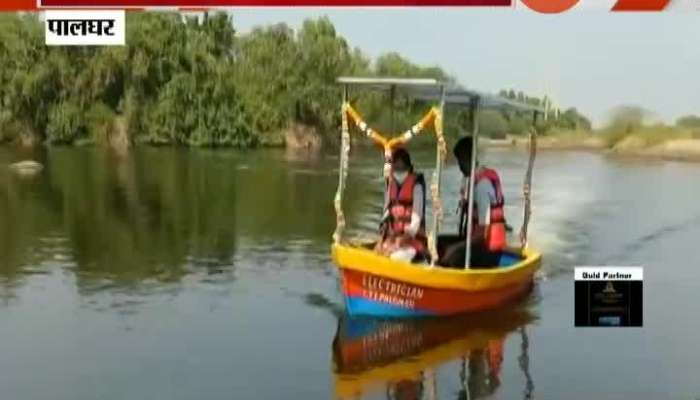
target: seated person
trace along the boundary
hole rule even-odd
[[[426,252],[425,223],[425,182],[422,174],[414,172],[409,153],[404,148],[397,148],[392,155],[391,173],[386,183],[386,188],[381,229],[381,237],[376,246],[375,250],[394,259],[410,262],[417,256],[425,256]]]
[[[470,267],[493,267],[499,265],[501,254],[506,246],[506,226],[504,216],[504,199],[499,176],[495,170],[480,165],[477,159],[476,166],[474,188],[474,203],[473,217],[470,225],[466,220],[468,213],[468,181],[471,172],[472,150],[472,137],[464,137],[457,142],[454,148],[454,154],[457,159],[459,167],[463,175],[460,204],[461,208],[460,237],[466,238],[467,226],[471,226],[472,234]],[[466,242],[462,240],[449,246],[442,256],[440,264],[447,266],[464,266]]]

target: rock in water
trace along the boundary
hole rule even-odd
[[[10,169],[19,175],[28,176],[34,175],[38,173],[43,169],[43,165],[35,161],[31,160],[26,160],[18,162],[9,165]]]

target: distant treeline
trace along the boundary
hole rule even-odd
[[[341,75],[397,76],[427,77],[450,81],[455,80],[437,66],[421,67],[393,52],[371,60],[341,37],[327,18],[308,20],[296,31],[284,24],[259,27],[246,34],[237,34],[229,14],[221,13],[192,17],[171,13],[129,13],[127,17],[127,47],[46,47],[43,24],[35,14],[0,14],[0,141],[46,142],[50,144],[68,144],[118,141],[132,143],[249,147],[260,145],[283,145],[285,130],[292,126],[307,127],[332,143],[338,135],[340,89],[334,80]],[[426,105],[399,96],[394,99],[394,112],[388,112],[387,95],[353,93],[351,97],[368,121],[386,130],[393,126],[399,131],[413,124],[427,109]],[[481,131],[490,136],[525,133],[531,125],[532,116],[504,111],[485,111],[480,120]],[[572,108],[538,128],[545,132],[551,128],[590,130],[590,121]],[[449,113],[446,124],[448,135],[454,135],[470,126],[467,112]],[[536,104],[545,100],[510,91],[501,92],[507,97]]]
[[[610,114],[608,124],[600,130],[600,134],[605,140],[608,147],[613,147],[628,138],[633,138],[647,146],[653,145],[676,139],[700,139],[700,116],[694,115],[687,115],[679,117],[674,124],[670,125],[654,120],[654,113],[642,107],[634,105],[622,105],[614,108]]]

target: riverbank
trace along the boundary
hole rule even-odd
[[[613,137],[603,132],[586,133],[582,132],[571,132],[559,133],[538,137],[537,150],[580,150],[602,152],[619,156],[700,162],[700,137],[697,132],[683,131],[666,132],[665,136],[658,132],[651,134],[647,132],[639,132]],[[528,147],[529,138],[522,136],[514,136],[501,140],[493,140],[487,141],[486,145],[490,147]]]

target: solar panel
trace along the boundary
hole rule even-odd
[[[539,112],[544,112],[544,107],[522,103],[494,94],[487,93],[465,88],[457,84],[449,82],[442,82],[435,79],[423,78],[364,77],[338,77],[337,82],[341,84],[362,86],[374,90],[381,90],[388,91],[394,88],[399,92],[416,99],[435,102],[440,102],[443,88],[445,92],[445,103],[457,105],[471,105],[473,101],[478,100],[480,108],[507,108],[520,111]]]

